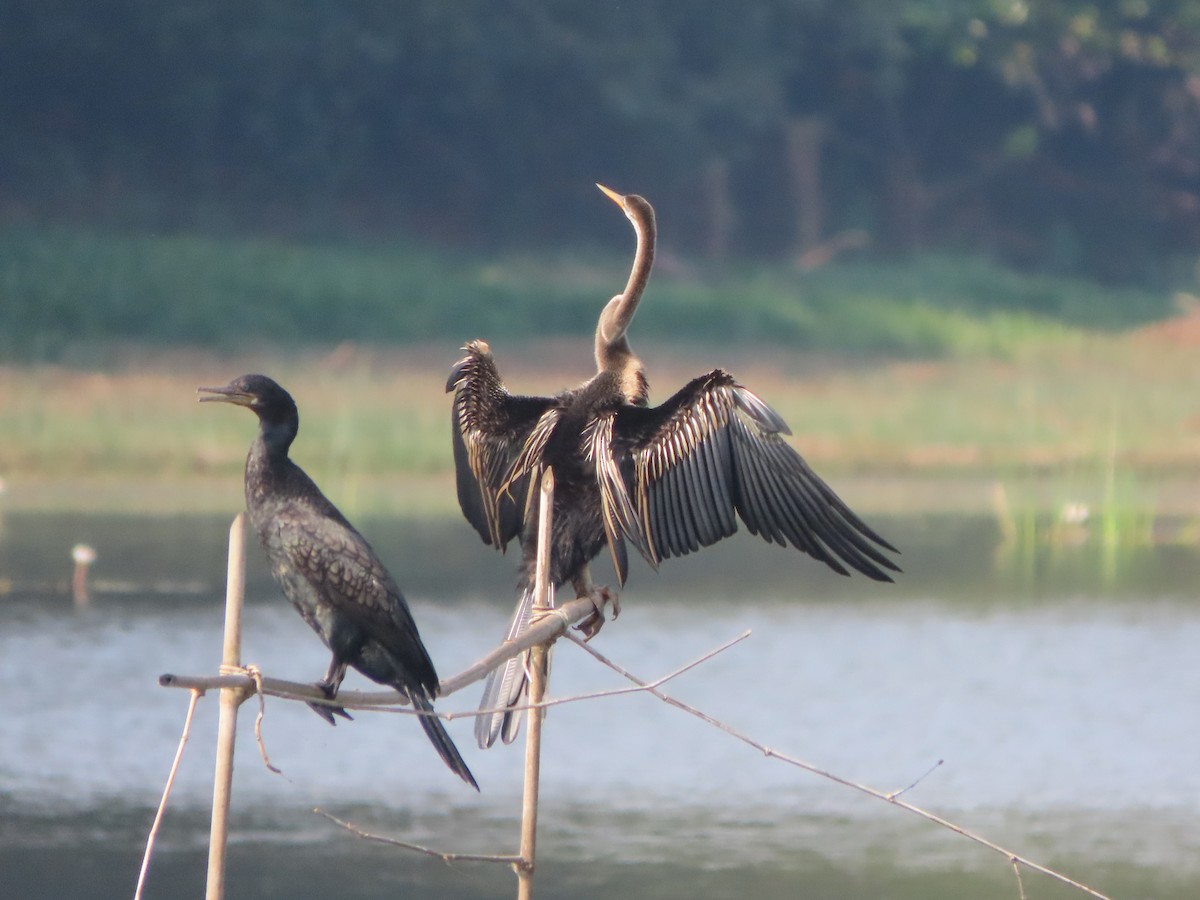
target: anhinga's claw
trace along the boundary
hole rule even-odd
[[[595,607],[594,612],[575,627],[583,636],[585,641],[589,641],[599,633],[605,622],[604,609],[606,605],[611,604],[613,620],[618,618],[620,610],[619,594],[606,586],[591,587],[586,595],[592,602]]]

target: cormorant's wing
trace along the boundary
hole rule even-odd
[[[652,564],[666,557],[683,555],[735,533],[737,513],[752,532],[781,545],[789,544],[847,575],[846,565],[878,581],[892,581],[885,570],[900,570],[879,548],[899,552],[864,523],[779,435],[791,433],[784,421],[768,405],[720,369],[694,379],[661,406],[651,408],[623,407],[615,414],[611,452],[640,525],[640,536],[629,532],[628,515],[613,514],[627,535]]]
[[[504,387],[486,343],[472,340],[464,348],[468,355],[454,365],[445,390],[455,392],[452,411],[452,428],[458,499],[464,515],[486,543],[503,551],[510,540],[521,533],[525,518],[525,501],[529,478],[530,441],[549,434],[553,423],[545,423],[549,428],[534,429],[555,402],[551,398],[512,396]]]
[[[285,503],[277,512],[268,550],[276,579],[307,622],[326,640],[332,650],[372,679],[436,698],[439,686],[435,667],[422,642],[414,620],[399,587],[364,538],[339,515],[313,515],[310,507],[299,503]]]

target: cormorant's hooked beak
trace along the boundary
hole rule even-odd
[[[255,396],[232,386],[224,387],[198,387],[197,392],[203,396],[198,396],[198,402],[224,402],[246,407],[252,407],[255,401]]]

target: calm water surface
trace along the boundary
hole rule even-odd
[[[636,568],[625,591],[623,615],[597,638],[597,649],[644,677],[661,676],[750,628],[751,638],[669,684],[668,691],[780,751],[889,792],[921,779],[904,797],[1117,897],[1200,897],[1200,607],[1193,593],[1200,557],[1191,547],[1161,544],[1102,559],[1095,545],[1006,549],[987,519],[881,521],[880,528],[905,550],[903,579],[894,587],[832,576],[798,554],[739,540],[652,572]],[[0,883],[4,897],[131,896],[146,834],[182,727],[187,694],[157,687],[159,672],[212,673],[220,656],[226,520],[29,515],[0,520],[0,674],[10,693],[0,744]],[[557,707],[546,718],[539,854],[540,897],[1018,897],[1016,882],[1004,859],[901,811],[769,758],[650,697],[625,696]],[[253,740],[254,702],[243,708],[236,774],[229,897],[487,897],[513,894],[513,876],[498,866],[447,865],[359,840],[311,812],[319,806],[377,832],[447,850],[512,853],[517,843],[522,748],[474,749],[469,719],[449,725],[483,789],[478,795],[453,778],[407,716],[368,713],[332,729],[302,706],[268,698],[262,736],[279,776],[265,770]],[[363,527],[404,587],[442,675],[460,670],[489,649],[503,632],[512,598],[514,560],[487,551],[461,523],[376,522]],[[147,897],[196,897],[202,892],[217,703],[214,695],[201,702],[152,870]],[[243,658],[279,676],[312,681],[324,671],[326,652],[275,590],[252,546]],[[552,693],[562,696],[622,686],[620,679],[570,644],[555,651]],[[69,597],[69,547],[82,539],[98,549],[91,606],[75,609]],[[1029,873],[1024,885],[1030,898],[1082,896]],[[476,690],[441,701],[444,710],[470,709]]]

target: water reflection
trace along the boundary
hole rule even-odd
[[[904,573],[895,585],[872,591],[795,555],[743,534],[684,559],[667,561],[657,574],[635,556],[628,591],[631,601],[688,596],[691,603],[721,604],[741,595],[786,597],[791,602],[839,600],[867,595],[894,601],[935,598],[950,605],[1010,605],[1079,595],[1121,601],[1166,596],[1193,598],[1192,583],[1200,572],[1200,543],[1195,540],[1196,521],[1182,517],[1158,517],[1151,528],[1106,540],[1099,524],[1065,540],[1055,515],[1032,516],[1012,532],[991,515],[938,514],[907,518],[872,516],[872,524],[901,547]],[[90,587],[100,597],[178,600],[217,596],[222,589],[228,518],[208,516],[170,518],[111,515],[47,515],[10,513],[0,539],[0,596],[70,598],[72,574],[71,549],[77,542],[94,546],[99,558],[91,567]],[[460,520],[369,520],[361,524],[408,594],[463,599],[492,599],[504,606],[516,580],[516,560],[495,554]],[[270,596],[270,578],[257,551],[250,553],[249,577],[254,597]],[[595,572],[601,581],[611,574],[600,559]]]
[[[832,576],[786,552],[747,541],[632,574],[622,617],[598,637],[601,650],[644,676],[658,676],[750,627],[752,639],[673,683],[670,691],[768,744],[886,790],[905,786],[940,758],[946,762],[907,796],[1117,895],[1183,897],[1200,892],[1198,735],[1200,613],[1189,584],[1200,561],[1190,547],[1151,544],[1122,564],[1116,582],[1089,581],[1088,546],[1056,548],[1030,572],[996,565],[1000,533],[991,520],[938,517],[880,523],[904,550],[905,576],[893,587]],[[9,515],[0,549],[0,573],[14,588],[0,599],[0,678],[36,693],[30,713],[8,716],[0,748],[0,866],[22,897],[107,896],[132,892],[142,842],[182,724],[186,695],[156,687],[159,672],[213,672],[220,652],[225,520]],[[556,708],[547,720],[541,884],[546,896],[796,896],[932,896],[1013,897],[1014,883],[1002,860],[893,809],[774,762],[649,698],[638,695]],[[355,896],[489,896],[509,893],[509,873],[478,867],[448,867],[356,841],[310,811],[318,805],[376,830],[450,849],[502,852],[515,846],[521,760],[518,750],[474,751],[467,719],[449,726],[484,789],[480,796],[461,789],[410,723],[372,714],[331,729],[302,707],[269,701],[263,733],[278,777],[260,763],[246,708],[235,783],[233,893],[261,897],[341,896],[352,877]],[[407,590],[426,641],[444,675],[464,667],[498,639],[510,607],[514,561],[488,551],[459,523],[368,522],[365,529]],[[195,896],[202,879],[217,702],[204,698],[151,877],[151,896]],[[253,551],[244,657],[281,676],[313,680],[324,669],[324,651],[278,595]],[[553,690],[561,695],[617,686],[620,680],[569,645],[556,650]],[[83,539],[98,548],[92,607],[72,610],[68,547]],[[445,709],[470,708],[473,695],[444,701]],[[1037,897],[1071,896],[1038,881]]]

